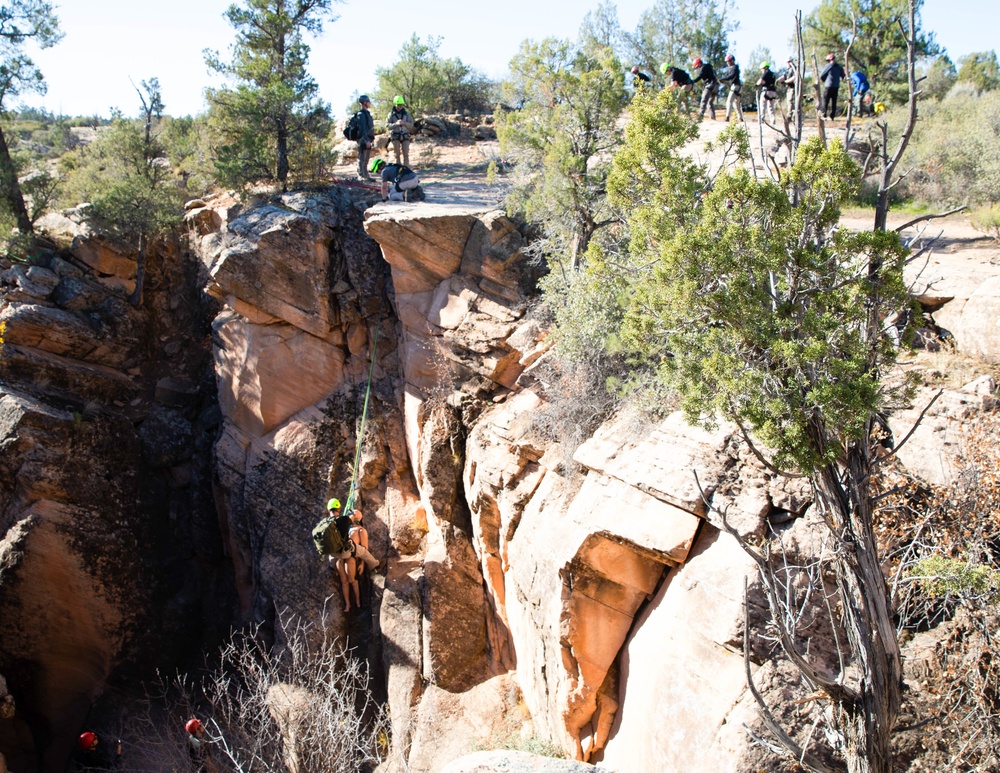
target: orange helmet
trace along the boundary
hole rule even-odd
[[[702,66],[703,64],[703,60],[699,57],[698,57],[694,59],[692,63],[693,67],[697,68]]]
[[[97,737],[95,733],[88,731],[86,731],[79,736],[77,743],[79,749],[86,751],[94,748],[97,742]]]
[[[185,729],[188,733],[193,735],[195,733],[202,727],[202,723],[196,718],[192,718],[187,721],[185,725]]]

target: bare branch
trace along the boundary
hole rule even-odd
[[[903,440],[898,444],[887,454],[875,460],[875,464],[880,464],[889,459],[897,453],[910,438],[914,433],[920,424],[927,412],[942,394],[944,390],[940,389],[928,403],[924,408]]]
[[[762,720],[774,736],[779,740],[787,755],[808,766],[819,773],[841,773],[847,769],[843,766],[833,767],[828,766],[794,741],[791,737],[780,725],[769,709],[761,694],[756,688],[750,666],[749,619],[749,604],[747,583],[744,579],[744,607],[745,611],[744,626],[744,640],[743,644],[745,673],[748,688],[758,705]]]
[[[919,223],[940,218],[944,218],[957,213],[968,209],[968,205],[961,206],[942,213],[936,213],[924,215],[913,219],[894,229],[896,233],[901,233],[902,231]]]

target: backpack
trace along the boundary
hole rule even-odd
[[[361,139],[360,111],[352,116],[349,121],[344,130],[344,135],[346,139],[353,141],[357,141]]]
[[[331,514],[321,519],[312,530],[312,537],[315,548],[320,556],[334,555],[345,552],[351,549],[351,543],[348,537],[351,521],[350,517],[345,515],[335,516]]]

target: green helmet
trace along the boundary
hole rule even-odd
[[[766,61],[765,61],[761,63],[760,68],[761,69],[767,69],[770,67],[770,63]]]
[[[369,167],[369,171],[373,173],[378,173],[387,164],[382,158],[377,158],[372,160]]]
[[[330,510],[340,509],[341,505],[340,501],[336,498],[331,498],[327,504],[327,509]]]
[[[402,105],[406,104],[404,98],[400,95],[395,96],[395,97],[393,101],[394,105]]]
[[[662,63],[660,67],[660,72],[665,75],[669,71],[673,69],[672,65],[666,63]]]

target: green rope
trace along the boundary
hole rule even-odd
[[[371,360],[362,415],[360,430],[357,437],[356,450],[352,472],[352,478],[348,496],[343,512],[349,516],[353,511],[357,484],[357,477],[361,454],[365,427],[368,412],[376,353],[382,319],[384,292],[380,292],[380,304],[377,324],[371,352]]]

